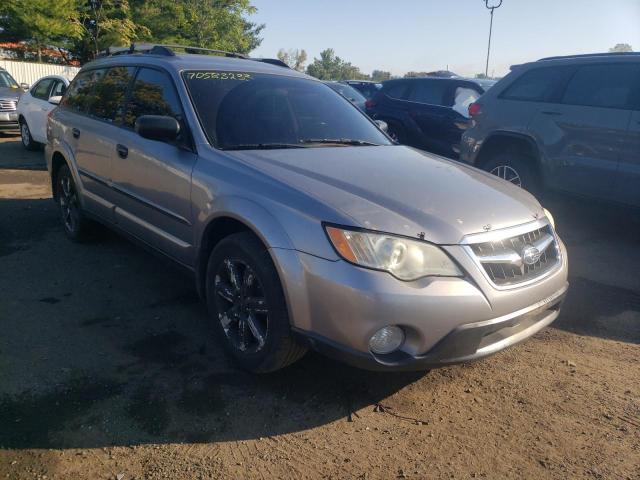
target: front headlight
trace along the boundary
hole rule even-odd
[[[326,226],[326,231],[330,240],[336,250],[345,260],[360,266],[373,269],[386,271],[401,280],[409,281],[428,276],[462,276],[463,274],[443,250],[434,245],[428,243],[395,236],[364,231],[348,230],[334,227]]]
[[[545,215],[549,221],[555,231],[555,221],[551,213],[545,208],[543,208]]]

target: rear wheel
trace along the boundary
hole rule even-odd
[[[38,150],[41,145],[33,140],[29,127],[25,119],[20,119],[20,130],[22,143],[25,149],[32,151]]]
[[[208,261],[206,282],[206,295],[208,308],[212,318],[214,329],[225,349],[242,367],[256,373],[263,373],[278,370],[294,362],[303,356],[307,350],[295,342],[291,331],[285,298],[277,272],[269,254],[263,244],[252,234],[245,232],[231,235],[220,242],[213,250]]]
[[[505,180],[534,194],[538,194],[540,190],[540,180],[533,159],[517,151],[510,151],[497,154],[493,156],[483,165],[483,169]]]
[[[56,176],[56,196],[65,233],[71,240],[79,242],[85,241],[90,238],[90,234],[93,226],[91,221],[85,218],[82,213],[78,193],[71,173],[67,165],[63,165],[59,169]]]

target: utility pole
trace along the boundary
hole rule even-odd
[[[490,10],[490,23],[489,36],[487,53],[486,62],[485,73],[485,77],[488,77],[488,69],[490,53],[491,43],[492,27],[494,10],[498,8],[502,5],[503,0],[499,0],[499,4],[490,6],[489,3],[490,0],[485,0],[485,4],[486,8]]]

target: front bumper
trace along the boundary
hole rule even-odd
[[[271,249],[283,283],[293,329],[300,338],[316,350],[362,368],[382,370],[418,370],[471,361],[485,357],[528,338],[555,320],[568,287],[566,251],[561,243],[561,264],[552,274],[532,284],[502,291],[493,287],[461,246],[450,246],[445,249],[469,273],[466,278],[425,278],[411,282],[401,282],[387,273],[359,268],[340,260],[330,261],[293,250]],[[388,355],[373,355],[367,344],[374,333],[386,325],[399,325],[405,330],[406,340],[400,350]]]
[[[18,116],[18,112],[0,112],[0,130],[19,130]]]
[[[366,353],[349,348],[313,334],[296,331],[301,341],[307,344],[320,353],[353,366],[369,370],[391,370],[395,371],[410,370],[425,370],[455,364],[472,362],[482,359],[528,338],[550,324],[557,318],[562,303],[566,295],[567,286],[555,295],[519,312],[487,321],[461,325],[455,328],[426,353],[422,355],[412,355],[400,350],[388,355],[376,355],[370,352]]]

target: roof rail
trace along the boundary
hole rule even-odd
[[[109,47],[98,54],[98,58],[120,55],[140,53],[145,53],[153,55],[170,56],[175,56],[174,49],[182,50],[188,54],[202,54],[213,53],[227,57],[245,59],[257,61],[287,68],[291,68],[286,63],[278,59],[268,58],[254,58],[238,53],[221,50],[190,46],[163,44],[137,44],[133,43],[128,47]]]
[[[109,47],[98,55],[98,57],[104,57],[127,54],[144,53],[156,55],[171,56],[175,55],[174,49],[183,50],[187,54],[214,53],[228,57],[248,59],[248,57],[243,54],[221,50],[190,46],[163,44],[137,44],[133,43],[128,47]]]
[[[543,61],[563,59],[581,58],[596,57],[619,56],[639,56],[640,52],[603,52],[601,53],[596,53],[580,54],[561,56],[554,56],[542,58],[537,61]]]

